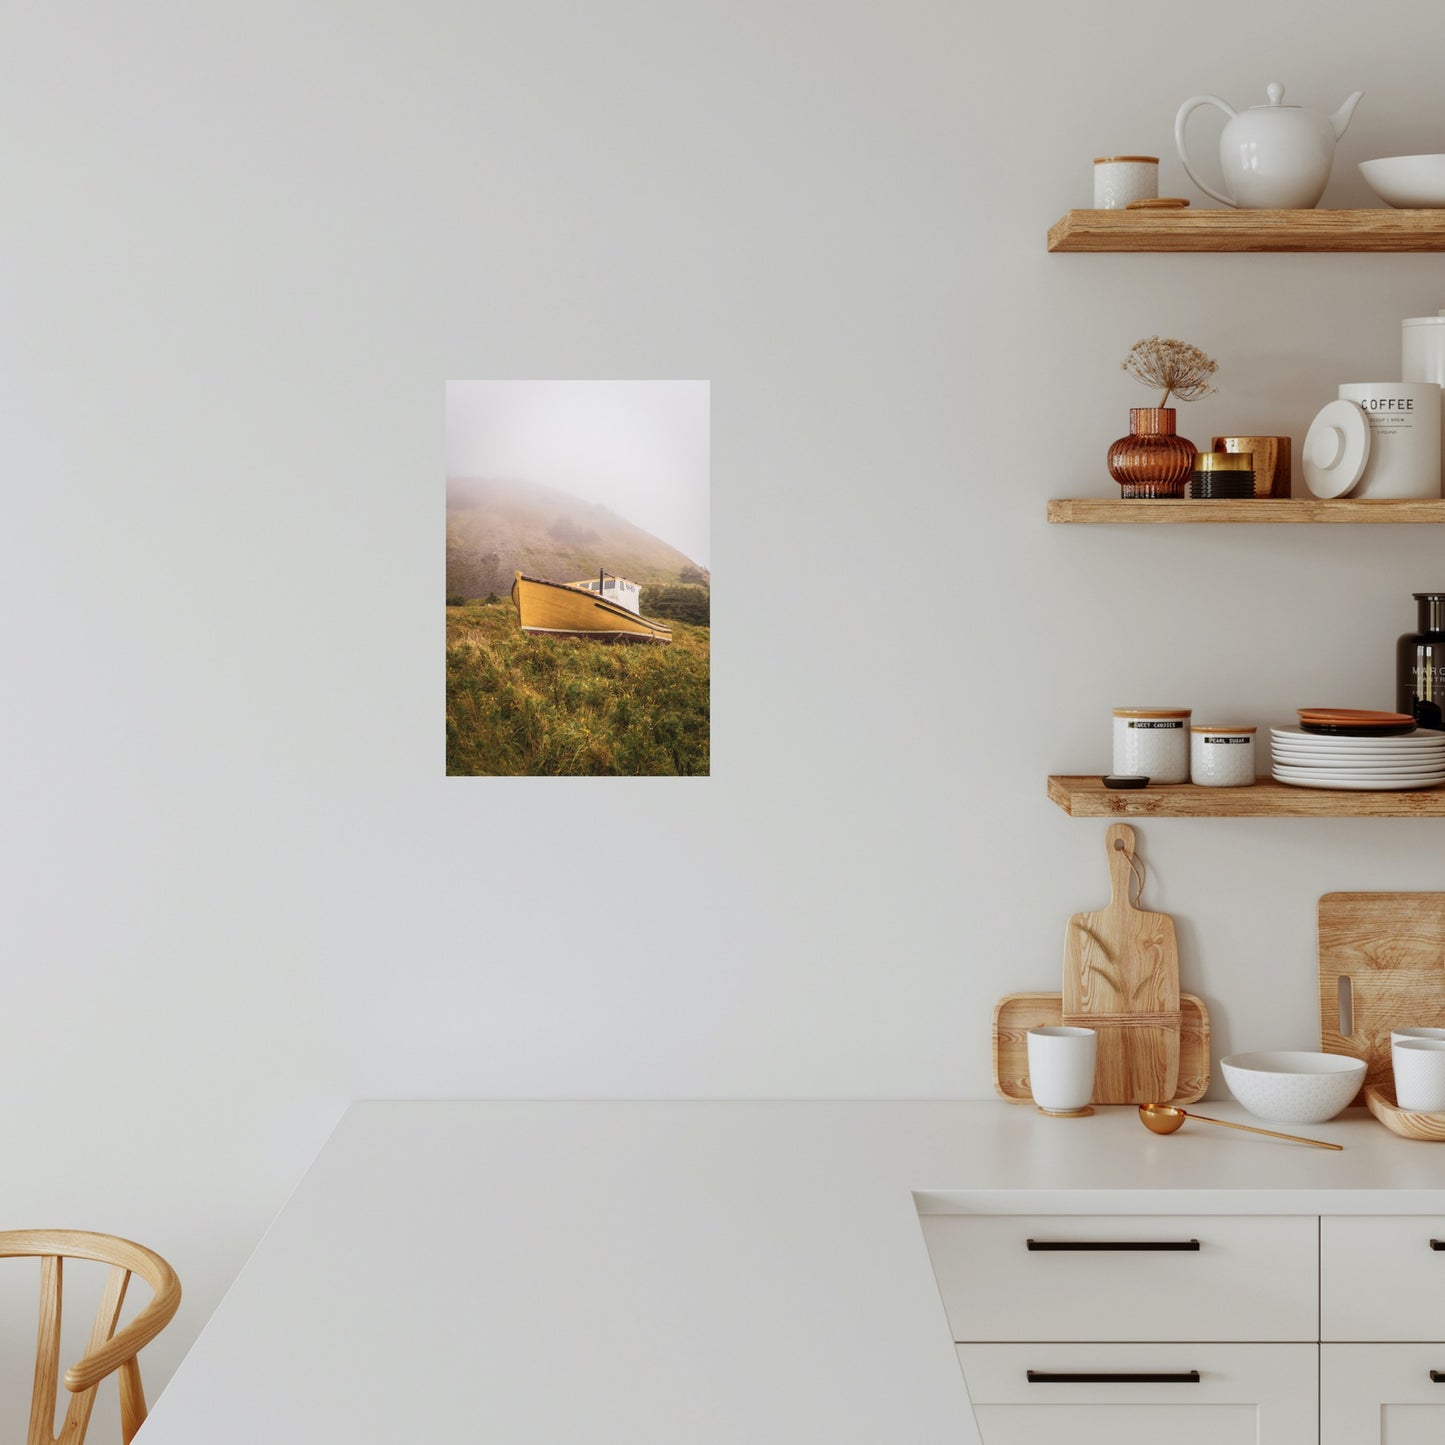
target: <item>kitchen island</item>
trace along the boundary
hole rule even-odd
[[[1409,1231],[1427,1215],[1445,1242],[1445,1150],[1395,1138],[1361,1110],[1299,1132],[1344,1144],[1339,1154],[1192,1123],[1169,1138],[1145,1132],[1131,1108],[1101,1108],[1091,1119],[1047,1119],[1028,1107],[984,1101],[655,1103],[365,1102],[351,1107],[155,1405],[138,1445],[389,1445],[431,1439],[545,1445],[754,1445],[975,1443],[980,1439],[954,1335],[922,1230],[1006,1216],[1053,1216],[1060,1238],[1086,1215],[1120,1240],[1143,1218],[1156,1238],[1170,1234],[1169,1218],[1285,1217],[1296,1254],[1331,1217]],[[987,1439],[1049,1439],[1024,1413],[992,1402],[979,1405]],[[1444,1255],[1423,1248],[1417,1288],[1445,1318]],[[1247,1403],[1233,1402],[1205,1422],[1248,1429]],[[1203,1337],[1256,1340],[1246,1313]],[[1417,1406],[1439,1439],[1442,1402]],[[1216,1102],[1203,1111],[1248,1123],[1238,1106]],[[1165,1337],[1141,1314],[1135,1338],[1149,1343]],[[1297,1326],[1288,1342],[1268,1345],[1303,1362]],[[1285,1299],[1277,1314],[1292,1321],[1307,1306]],[[1318,1358],[1313,1314],[1307,1349]]]

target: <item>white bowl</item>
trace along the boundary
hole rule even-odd
[[[1279,1051],[1235,1054],[1220,1060],[1226,1083],[1237,1100],[1253,1115],[1268,1121],[1303,1124],[1321,1123],[1334,1117],[1350,1104],[1364,1082],[1367,1063],[1347,1056],[1307,1051]]]
[[[1360,162],[1359,169],[1370,188],[1391,207],[1409,209],[1445,209],[1445,154],[1433,154],[1384,158]]]

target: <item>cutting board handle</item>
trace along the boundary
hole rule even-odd
[[[1141,898],[1131,900],[1130,895],[1136,873],[1135,866],[1131,866],[1135,853],[1135,832],[1128,824],[1113,824],[1106,831],[1106,846],[1111,883],[1111,909],[1135,910]],[[1142,896],[1142,878],[1139,891]]]

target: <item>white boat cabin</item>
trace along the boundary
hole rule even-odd
[[[567,584],[600,595],[606,600],[625,608],[634,614],[640,615],[640,585],[625,579],[608,575],[603,578],[594,578]]]

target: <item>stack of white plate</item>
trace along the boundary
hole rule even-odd
[[[1273,771],[1275,781],[1306,787],[1371,791],[1423,789],[1445,784],[1445,733],[1421,728],[1408,735],[1388,737],[1329,735],[1307,732],[1297,727],[1271,727]]]

